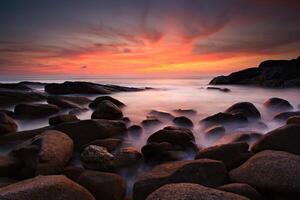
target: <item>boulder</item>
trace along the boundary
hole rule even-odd
[[[55,105],[49,104],[40,104],[36,103],[38,104],[20,104],[16,105],[14,110],[15,114],[19,116],[32,117],[43,117],[55,114],[55,113],[59,112],[60,108]]]
[[[13,184],[19,181],[17,181],[17,180],[5,177],[0,177],[0,188],[3,187]]]
[[[47,102],[50,104],[53,104],[59,106],[57,107],[66,108],[80,108],[80,105],[83,105],[88,103],[91,102],[90,99],[86,98],[87,97],[69,96],[60,96],[52,95],[54,96],[50,96],[47,98]]]
[[[5,187],[0,188],[0,197],[4,199],[19,200],[52,200],[96,200],[86,189],[62,175],[53,175],[51,176],[39,176],[12,184]]]
[[[170,121],[174,119],[174,116],[172,114],[165,112],[155,110],[151,110],[149,113],[150,115],[155,117],[163,121]]]
[[[43,94],[39,92],[31,90],[27,91],[23,90],[0,90],[0,106],[9,106],[24,102],[31,102],[42,101],[46,99],[46,96]]]
[[[243,143],[239,142],[241,143],[232,143],[214,146],[202,149],[199,152],[195,159],[200,159],[205,158],[217,160],[224,162],[224,163],[228,170],[234,169],[242,164],[252,156],[253,154],[249,152],[249,146],[247,143]]]
[[[235,194],[218,190],[200,185],[199,184],[183,183],[177,183],[175,184],[168,184],[163,186],[156,190],[147,197],[146,200],[249,200],[248,198]]]
[[[232,91],[228,88],[212,87],[208,87],[205,89],[210,90],[217,90],[223,92],[228,92]]]
[[[288,124],[296,124],[300,125],[300,115],[298,116],[296,116],[288,118],[287,123]]]
[[[274,118],[275,120],[280,121],[285,121],[289,118],[291,117],[298,116],[300,115],[300,111],[293,111],[289,112],[284,112],[277,114]]]
[[[203,126],[207,127],[218,125],[221,125],[225,127],[244,127],[247,125],[248,121],[248,119],[243,115],[239,114],[223,113],[221,112],[205,118],[200,121],[200,124],[205,125]]]
[[[53,130],[43,132],[41,135],[38,135],[31,139],[23,143],[18,146],[12,151],[13,155],[23,162],[24,166],[23,168],[28,172],[26,175],[31,176],[42,174],[43,175],[56,174],[61,172],[71,158],[73,154],[73,142],[71,138],[65,134],[61,132]]]
[[[165,184],[185,182],[188,183],[195,183],[210,187],[214,187],[222,185],[227,183],[227,171],[225,166],[222,162],[213,160],[205,159],[198,159],[200,160],[188,161],[180,161],[163,164],[158,166],[154,168],[150,171],[140,176],[137,180],[134,185],[133,192],[133,199],[138,200],[143,200],[151,193]]]
[[[18,127],[15,121],[10,117],[4,113],[2,112],[0,112],[0,135],[3,135],[9,133],[16,132],[18,128]]]
[[[16,171],[18,171],[21,167],[22,165],[20,161],[16,158],[12,156],[0,156],[0,175],[1,177],[10,176],[14,175]]]
[[[251,200],[265,200],[265,198],[251,186],[247,184],[239,183],[233,183],[225,185],[216,188],[223,191],[232,193],[240,195],[248,198]]]
[[[173,158],[169,156],[168,155],[169,152],[173,150],[173,145],[167,142],[163,142],[161,143],[150,143],[143,146],[141,150],[145,160],[149,162],[157,162],[159,163],[165,161],[173,160]]]
[[[15,90],[31,90],[31,88],[21,83],[0,83],[0,89],[4,89]]]
[[[139,163],[142,158],[142,155],[136,148],[132,147],[121,148],[117,153],[116,151],[114,162],[114,167],[116,168],[120,168],[128,166],[131,166],[136,164]]]
[[[161,125],[162,125],[162,121],[159,120],[155,118],[151,117],[149,118],[148,116],[148,118],[142,121],[141,123],[144,128],[150,128],[155,127]]]
[[[221,125],[217,125],[209,127],[204,130],[205,136],[209,138],[218,139],[224,136],[226,132],[225,128]]]
[[[98,139],[91,142],[83,146],[83,149],[88,146],[90,145],[94,145],[104,147],[110,152],[115,150],[122,144],[122,140],[121,139],[113,138],[107,138],[105,139]]]
[[[231,181],[241,183],[245,183],[250,185],[264,193],[271,193],[293,194],[298,195],[298,198],[300,198],[300,157],[296,155],[281,151],[275,151],[268,150],[257,153],[253,156],[242,165],[239,167],[229,172]]]
[[[119,107],[114,104],[110,101],[106,100],[99,102],[97,107],[95,111],[92,114],[91,118],[94,119],[102,119],[117,120],[121,119],[123,116],[123,114]]]
[[[91,108],[95,108],[93,109],[97,108],[100,103],[104,101],[109,101],[111,102],[120,108],[124,107],[125,105],[124,103],[110,96],[99,96],[101,97],[97,97],[94,101],[89,104],[90,109]]]
[[[172,111],[174,112],[181,115],[196,115],[197,113],[197,111],[192,109],[176,109]]]
[[[83,151],[80,156],[83,166],[88,169],[104,171],[110,171],[113,169],[114,165],[114,161],[115,157],[110,153],[109,153],[105,147],[98,146],[94,145],[88,145]]]
[[[67,122],[72,122],[80,120],[75,116],[77,115],[65,114],[63,115],[59,115],[49,118],[49,124],[52,125],[56,125],[61,124]]]
[[[293,108],[293,106],[289,103],[290,102],[286,100],[281,98],[273,97],[275,98],[271,98],[267,100],[264,104],[264,106],[271,110],[276,111],[283,111],[292,110]]]
[[[137,125],[133,125],[128,128],[128,133],[129,131],[130,135],[137,137],[141,136],[143,132],[143,128],[141,126]]]
[[[237,103],[228,108],[225,112],[232,114],[241,114],[248,118],[249,119],[259,119],[261,118],[261,114],[260,113],[257,109],[252,103],[248,102],[240,102],[238,103]]]
[[[193,126],[193,122],[188,118],[184,116],[178,116],[180,117],[176,117],[173,119],[173,123],[177,126],[185,128],[192,128]]]
[[[296,124],[289,124],[291,125],[286,125],[267,133],[256,143],[254,145],[252,148],[252,151],[257,152],[265,150],[273,150],[284,151],[295,154],[300,155],[300,148],[299,144],[300,138],[300,125]]]
[[[247,143],[251,146],[255,143],[262,137],[263,137],[263,134],[255,132],[249,131],[234,131],[236,132],[232,132],[224,136],[220,139],[215,142],[215,144],[223,144],[239,142],[243,142]]]

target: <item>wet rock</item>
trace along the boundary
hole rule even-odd
[[[293,109],[293,107],[288,101],[284,99],[278,98],[274,97],[276,98],[271,98],[267,100],[264,104],[264,106],[271,110],[276,111],[282,111],[286,110],[285,111]]]
[[[126,126],[130,125],[131,122],[129,117],[124,117],[121,119],[126,125]]]
[[[288,124],[296,124],[300,125],[300,115],[298,116],[296,116],[288,118],[287,123]]]
[[[132,147],[125,147],[127,148],[123,148],[115,154],[114,165],[115,168],[119,168],[129,166],[136,164],[142,159],[142,155],[136,148]]]
[[[92,101],[91,100],[85,97],[69,96],[50,96],[47,98],[47,102],[50,104],[53,104],[59,106],[57,107],[66,108],[80,108],[80,105],[83,105],[88,103]]]
[[[274,117],[275,120],[280,121],[285,121],[289,118],[291,117],[298,116],[300,115],[300,111],[294,111],[289,112],[285,112],[278,114]]]
[[[151,117],[152,118],[148,118],[142,121],[142,123],[141,123],[144,128],[149,128],[158,126],[162,124],[163,123],[159,120],[155,118]]]
[[[70,113],[68,114],[72,115],[76,115],[81,114],[90,110],[86,108],[74,108],[68,112]]]
[[[19,116],[30,117],[43,117],[55,114],[55,113],[59,112],[60,109],[55,105],[49,104],[19,104],[17,105],[16,105],[14,110],[15,114]]]
[[[75,116],[77,115],[64,114],[66,115],[60,115],[49,118],[49,124],[52,125],[57,125],[62,123],[69,122],[78,121],[79,119]]]
[[[112,173],[103,172],[88,170],[82,170],[74,168],[69,168],[67,173],[71,174],[75,172],[69,172],[71,171],[75,171],[76,175],[77,176],[67,176],[71,179],[79,184],[85,188],[98,200],[123,200],[125,196],[126,192],[126,184],[122,177],[116,174]]]
[[[257,152],[265,150],[275,150],[284,151],[295,154],[300,155],[300,145],[299,147],[300,136],[299,131],[300,133],[300,125],[294,124],[290,124],[292,125],[286,125],[284,126],[267,133],[252,147],[252,151]]]
[[[120,108],[124,107],[125,105],[124,103],[110,96],[102,96],[98,97],[91,103],[89,105],[90,108],[97,108],[99,104],[100,103],[104,101],[109,101],[111,102]]]
[[[15,90],[31,90],[31,88],[23,84],[19,83],[0,83],[0,89],[4,89]]]
[[[230,184],[224,185],[217,188],[217,189],[228,192],[240,195],[248,198],[251,200],[264,200],[265,198],[251,186],[247,184],[239,183],[232,183]]]
[[[172,110],[176,113],[182,115],[196,115],[197,113],[198,112],[192,109],[174,109],[176,110]]]
[[[201,160],[189,161],[180,161],[163,164],[156,167],[139,177],[137,181],[135,182],[133,190],[133,199],[138,200],[143,200],[151,193],[162,186],[167,184],[174,183],[182,182],[189,183],[195,183],[210,187],[220,186],[227,183],[227,172],[226,168],[222,162],[206,159],[199,159]]]
[[[213,126],[208,128],[204,130],[205,136],[209,138],[218,139],[224,136],[226,132],[225,128],[221,125],[215,125],[217,126]]]
[[[0,112],[0,135],[3,135],[9,133],[16,132],[18,128],[18,127],[15,121],[10,117],[4,113],[2,112]]]
[[[165,127],[165,128],[158,131],[154,133],[148,138],[147,142],[149,143],[156,142],[156,143],[167,142],[173,145],[184,146],[195,140],[193,133],[188,129],[184,128],[170,127]]]
[[[90,145],[94,145],[104,147],[110,152],[115,150],[122,144],[122,140],[121,139],[113,138],[109,138],[105,139],[98,139],[91,142],[83,146],[83,149]]]
[[[130,135],[132,135],[136,137],[137,137],[141,136],[143,132],[143,128],[141,126],[137,125],[133,125],[128,128],[128,133],[129,131]]]
[[[12,156],[0,156],[0,175],[1,177],[6,176],[10,176],[14,175],[14,174],[17,170],[21,168],[21,161],[16,158]]]
[[[0,177],[0,188],[13,184],[19,181],[17,181],[17,180],[5,177]]]
[[[167,142],[162,142],[160,143],[150,143],[143,146],[141,150],[145,160],[149,162],[155,162],[160,163],[166,161],[174,160],[173,158],[169,156],[169,152],[173,150],[173,145]]]
[[[174,116],[172,114],[165,112],[155,110],[151,110],[149,113],[150,115],[155,117],[161,120],[166,121],[170,121],[174,119]]]
[[[178,116],[180,117],[176,117],[173,119],[173,123],[178,126],[180,127],[187,128],[192,128],[193,126],[193,122],[188,118],[184,116]]]
[[[256,154],[239,167],[229,172],[231,181],[236,182],[249,184],[260,191],[264,193],[272,193],[293,194],[298,195],[298,199],[300,196],[300,157],[296,155],[281,151],[273,151],[267,150]]]
[[[222,92],[228,92],[232,91],[228,88],[212,87],[208,87],[205,89],[210,90],[218,90]]]
[[[249,131],[240,131],[236,132],[232,132],[226,135],[216,142],[216,144],[223,144],[230,143],[241,142],[245,142],[249,144],[251,146],[260,139],[263,135],[263,134],[255,132]]]
[[[98,105],[96,109],[93,113],[91,117],[93,118],[91,119],[102,119],[117,120],[122,118],[123,116],[123,114],[119,107],[112,103],[111,101],[106,100],[98,103]]]
[[[29,173],[24,176],[32,176],[41,174],[43,175],[56,174],[61,172],[71,158],[73,154],[73,142],[70,137],[63,133],[58,131],[52,130],[48,130],[30,140],[26,141],[20,145],[15,148],[12,152],[14,156],[15,156],[23,162],[24,166],[23,168]]]
[[[183,183],[178,183],[174,184],[168,184],[163,186],[156,190],[147,197],[146,200],[159,200],[157,199],[166,200],[201,200],[214,200],[212,199],[221,200],[249,200],[248,198],[235,194],[218,190],[200,185],[199,184]]]
[[[86,147],[81,154],[81,160],[84,167],[88,169],[104,171],[110,171],[113,169],[114,165],[114,155],[113,155],[107,151],[108,150],[104,147],[94,145],[90,145]]]
[[[241,103],[237,103],[228,108],[225,112],[233,114],[241,114],[248,118],[249,119],[260,119],[261,117],[260,113],[257,109],[252,103],[248,102],[239,102]]]
[[[0,90],[0,106],[9,106],[24,102],[31,102],[42,101],[46,99],[46,96],[43,94],[42,93],[31,90],[27,91],[23,90]]]
[[[247,143],[243,143],[239,142],[241,143],[231,143],[222,145],[218,145],[210,147],[200,150],[198,154],[195,159],[200,159],[205,158],[217,160],[224,162],[224,163],[228,170],[230,170],[239,166],[249,159],[253,154],[249,152],[249,146]]]
[[[5,187],[0,188],[0,196],[4,199],[23,200],[27,199],[34,200],[83,200],[96,200],[86,189],[62,175],[53,175],[51,176],[39,176],[9,185]]]
[[[217,125],[221,125],[225,127],[231,126],[238,127],[243,127],[247,125],[248,121],[246,117],[243,115],[239,114],[223,113],[221,112],[205,118],[200,121],[200,123],[206,127]]]

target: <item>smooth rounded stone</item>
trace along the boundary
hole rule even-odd
[[[110,152],[115,150],[122,144],[122,140],[121,139],[113,138],[108,138],[104,139],[98,139],[91,142],[83,146],[83,149],[90,145],[94,145],[104,147]]]
[[[55,105],[49,104],[42,104],[36,103],[38,104],[20,104],[16,105],[14,110],[15,114],[19,116],[32,117],[43,117],[55,114],[55,113],[59,112],[60,108]]]
[[[110,101],[106,100],[99,102],[96,109],[92,114],[91,118],[94,119],[102,119],[117,120],[121,119],[123,116],[123,114],[119,107],[114,104]]]
[[[109,138],[120,137],[124,135],[125,134],[127,130],[125,124],[119,121],[98,119],[96,120],[84,120],[73,122],[64,123],[57,126],[53,129],[61,131],[65,133],[71,137],[74,142],[75,147],[76,151],[81,149],[83,145],[87,144],[97,139],[104,139]]]
[[[142,147],[141,151],[146,161],[152,161],[159,162],[173,160],[168,156],[167,155],[169,151],[173,150],[173,145],[167,142],[162,142],[160,143],[149,143]]]
[[[15,172],[21,168],[22,164],[19,159],[16,158],[12,156],[0,156],[0,175],[1,177],[6,176],[10,176],[14,175]]]
[[[242,165],[234,170],[230,171],[229,175],[232,182],[244,183],[248,184],[257,189],[263,193],[270,193],[295,194],[300,198],[300,157],[296,155],[281,151],[275,151],[268,150],[257,153],[253,156]]]
[[[197,113],[197,111],[192,109],[176,109],[172,111],[174,112],[181,115],[196,115]]]
[[[208,87],[205,89],[210,90],[218,90],[222,92],[228,92],[232,91],[228,88],[212,87]]]
[[[156,127],[162,125],[162,121],[161,121],[156,118],[151,117],[147,117],[147,119],[143,120],[141,123],[144,128],[149,128]]]
[[[0,135],[8,134],[9,133],[16,132],[18,128],[18,126],[14,120],[6,114],[2,112],[0,112]]]
[[[0,188],[3,187],[13,184],[19,181],[17,181],[17,180],[5,177],[0,177]]]
[[[93,145],[88,145],[83,151],[80,156],[83,166],[88,169],[104,171],[110,171],[113,169],[114,165],[114,155],[113,155],[107,151],[108,150],[104,147]]]
[[[62,175],[53,175],[51,176],[38,176],[34,178],[22,181],[0,188],[0,197],[4,199],[19,200],[46,200],[44,199],[51,200],[95,200],[95,198],[83,187]]]
[[[300,115],[298,116],[296,116],[288,118],[287,123],[288,124],[299,124],[300,126]]]
[[[291,117],[298,116],[300,115],[300,111],[295,111],[293,112],[286,112],[280,113],[275,116],[274,115],[274,120],[281,121],[285,121],[289,118]]]
[[[21,83],[0,83],[0,89],[4,89],[15,90],[31,90],[31,88]]]
[[[194,126],[192,121],[188,118],[184,116],[178,116],[180,117],[176,117],[173,119],[173,123],[177,126],[185,128],[192,128]]]
[[[292,110],[293,108],[293,106],[289,103],[290,102],[286,100],[281,98],[274,97],[269,99],[265,102],[264,101],[264,106],[269,109],[275,111],[283,111]]]
[[[165,112],[155,110],[151,110],[149,113],[150,115],[155,117],[163,121],[170,121],[174,119],[174,116],[172,114]]]
[[[248,198],[251,200],[265,200],[265,198],[251,186],[247,184],[239,183],[233,183],[225,185],[216,188],[223,191],[232,193],[240,195]]]
[[[300,155],[300,147],[299,143],[300,139],[300,125],[296,124],[289,124],[291,125],[286,125],[267,133],[259,140],[255,143],[251,150],[254,152],[257,152],[265,150],[273,150],[284,151],[295,154]]]
[[[237,132],[232,132],[228,134],[227,134],[220,139],[215,142],[216,145],[221,144],[233,143],[238,142],[245,142],[249,144],[251,146],[256,143],[259,139],[263,137],[263,134],[251,131],[235,131]]]
[[[79,120],[76,115],[64,114],[66,115],[59,115],[49,118],[49,124],[52,125],[56,125],[67,122],[79,121]]]
[[[146,200],[249,200],[248,198],[235,194],[218,190],[200,185],[199,184],[185,183],[177,183],[175,184],[168,184],[163,186],[156,190],[147,197]]]
[[[209,127],[204,130],[204,133],[206,137],[211,138],[218,139],[224,136],[226,132],[226,129],[221,125],[217,125]]]
[[[138,163],[139,163],[143,156],[142,155],[136,148],[132,147],[126,147],[119,150],[119,151],[115,153],[114,166],[115,168],[119,168],[129,166],[134,165]]]
[[[46,99],[46,96],[43,94],[39,92],[31,90],[27,91],[22,90],[0,90],[0,106],[10,106],[24,102],[29,102],[42,101]]]
[[[120,108],[125,107],[123,106],[127,106],[124,103],[110,96],[102,96],[98,97],[89,104],[90,109],[91,108],[95,108],[94,109],[98,107],[98,105],[104,101],[109,101],[111,102]]]
[[[249,145],[246,143],[239,142],[241,143],[231,143],[222,145],[218,145],[202,149],[199,152],[195,159],[200,159],[205,158],[217,160],[224,162],[224,163],[228,170],[230,170],[239,166],[245,162],[247,160],[253,155],[248,149],[249,149]]]
[[[129,134],[134,136],[137,137],[141,136],[143,132],[143,128],[141,126],[137,125],[133,125],[129,127],[128,130]]]
[[[260,119],[261,117],[261,115],[257,108],[251,103],[249,102],[239,102],[241,103],[237,103],[228,108],[225,112],[233,114],[241,114],[248,118],[253,119]]]
[[[222,162],[213,160],[205,159],[198,159],[200,160],[186,161],[179,161],[163,164],[153,168],[152,170],[141,175],[137,180],[134,185],[133,192],[133,200],[143,200],[151,193],[162,186],[167,184],[174,183],[184,182],[189,183],[195,183],[210,187],[214,187],[226,184],[228,174],[225,166]]]
[[[72,96],[59,96],[53,95],[55,96],[50,96],[47,98],[47,102],[50,104],[53,104],[59,106],[57,107],[66,108],[80,108],[81,105],[89,104],[88,103],[92,101],[86,97]]]
[[[124,117],[120,120],[123,121],[126,125],[126,126],[130,125],[131,122],[129,117]]]
[[[225,127],[229,126],[232,127],[244,127],[248,124],[248,120],[244,115],[238,114],[224,113],[220,112],[218,113],[213,115],[205,118],[200,121],[200,124],[204,125],[206,127],[217,125],[221,125]]]
[[[14,156],[15,156],[23,162],[24,166],[23,168],[28,172],[29,177],[35,175],[43,175],[56,174],[62,172],[64,168],[71,158],[73,154],[73,148],[74,148],[72,139],[69,136],[62,132],[53,130],[48,130],[39,135],[38,135],[31,139],[24,142],[15,148],[12,152]]]
[[[87,108],[74,108],[70,110],[69,113],[71,115],[76,115],[81,114],[90,110]]]
[[[147,143],[148,143],[157,142],[155,143],[167,142],[173,145],[184,146],[195,140],[193,133],[188,129],[184,128],[170,127],[165,127],[165,128],[158,131],[154,133],[148,138]]]

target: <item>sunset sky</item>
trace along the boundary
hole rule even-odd
[[[32,75],[63,75],[86,76],[115,77],[193,77],[216,74],[225,74],[235,70],[256,66],[262,61],[268,59],[291,59],[300,56],[300,0],[294,0],[129,0],[0,0],[0,68],[1,76]]]

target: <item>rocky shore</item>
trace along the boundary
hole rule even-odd
[[[274,114],[272,121],[284,123],[282,127],[269,131],[267,125],[262,120],[262,113],[252,102],[239,102],[218,113],[198,119],[198,124],[189,119],[197,113],[191,109],[177,109],[170,113],[151,109],[146,119],[135,125],[124,113],[126,103],[107,95],[119,92],[139,92],[150,88],[137,88],[81,82],[50,83],[52,84],[36,83],[40,86],[44,87],[44,91],[34,89],[35,84],[29,81],[13,84],[0,84],[0,145],[8,148],[7,153],[0,155],[0,200],[126,200],[213,200],[293,200],[300,199],[300,115],[299,107],[295,108],[289,101],[281,98],[270,98],[263,101],[264,108]],[[17,119],[38,119],[47,117],[50,125],[36,129],[24,131],[18,131]],[[149,134],[141,149],[135,147],[127,142],[128,136],[139,137],[147,130],[151,131],[153,127],[162,127],[165,121],[171,124]],[[86,110],[92,110],[91,119],[80,120],[77,114]],[[209,139],[212,145],[205,147],[197,144],[195,139],[199,137]],[[131,184],[123,172],[138,175],[134,180],[132,191],[127,190]],[[287,81],[272,82],[271,86],[286,87]],[[258,126],[266,132],[252,132],[252,126]],[[89,94],[100,95],[93,99],[78,94]],[[266,62],[259,67],[261,72],[270,65]],[[299,63],[299,59],[285,62]],[[269,86],[269,81],[263,82],[263,86]],[[225,83],[214,80],[213,84]]]

